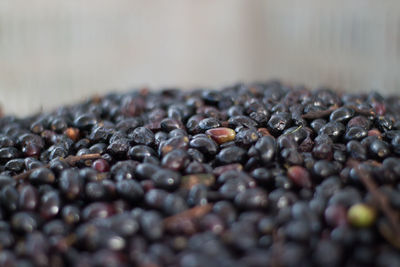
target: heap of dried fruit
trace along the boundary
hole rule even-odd
[[[23,118],[8,116],[0,118],[0,266],[219,266],[230,266],[400,266],[400,97],[383,97],[377,93],[361,94],[339,94],[327,89],[308,90],[303,88],[291,88],[276,82],[246,85],[239,84],[220,90],[198,90],[188,92],[170,89],[157,92],[145,90],[123,94],[110,94],[50,112]]]

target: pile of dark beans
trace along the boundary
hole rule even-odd
[[[167,89],[153,92],[145,89],[123,94],[115,93],[93,98],[83,103],[59,108],[55,111],[22,118],[7,116],[0,117],[0,266],[135,266],[146,267],[169,266],[195,267],[284,266],[400,266],[399,212],[400,208],[400,97],[382,97],[379,93],[359,94],[336,93],[326,88],[311,90],[300,87],[290,87],[272,80],[266,83],[239,84],[219,90],[191,90]]]

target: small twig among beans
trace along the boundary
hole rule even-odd
[[[175,225],[180,223],[181,221],[190,220],[192,221],[198,219],[202,217],[211,211],[212,207],[213,207],[212,204],[208,204],[204,205],[196,206],[190,209],[186,210],[182,212],[166,218],[164,220],[164,224],[167,229],[170,228],[175,228]]]
[[[359,178],[366,188],[371,194],[379,210],[384,214],[388,221],[392,232],[396,236],[392,239],[398,241],[396,242],[400,242],[400,223],[398,213],[394,210],[392,208],[386,195],[381,192],[378,187],[372,179],[369,173],[364,170],[359,164],[354,166]]]

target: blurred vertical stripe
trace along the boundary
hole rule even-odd
[[[320,85],[329,85],[335,88],[356,91],[376,89],[389,93],[400,92],[400,2],[393,0],[378,1],[366,0],[348,0],[324,1],[310,0],[296,1],[282,0],[278,1],[266,0],[241,1],[237,0],[170,1],[106,0],[69,1],[53,0],[1,0],[0,5],[0,102],[8,113],[25,114],[73,102],[96,93],[102,93],[112,90],[127,90],[133,87],[148,86],[156,88],[162,86],[176,86],[187,88],[194,86],[218,87],[239,81],[265,80],[271,78],[280,78],[287,82],[304,84],[313,87]]]

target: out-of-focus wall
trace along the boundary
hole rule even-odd
[[[27,114],[42,109],[49,109],[61,104],[70,103],[91,95],[112,90],[127,90],[135,87],[148,86],[155,88],[162,86],[177,86],[187,88],[194,86],[218,87],[239,81],[265,80],[271,78],[280,78],[287,82],[304,84],[310,86],[325,85],[357,91],[377,88],[389,92],[400,92],[400,1],[347,0],[323,1],[314,0],[292,1],[287,0],[271,1],[208,0],[196,1],[181,0],[169,1],[110,0],[37,0],[33,1],[17,0],[0,0],[0,101],[7,113]]]

